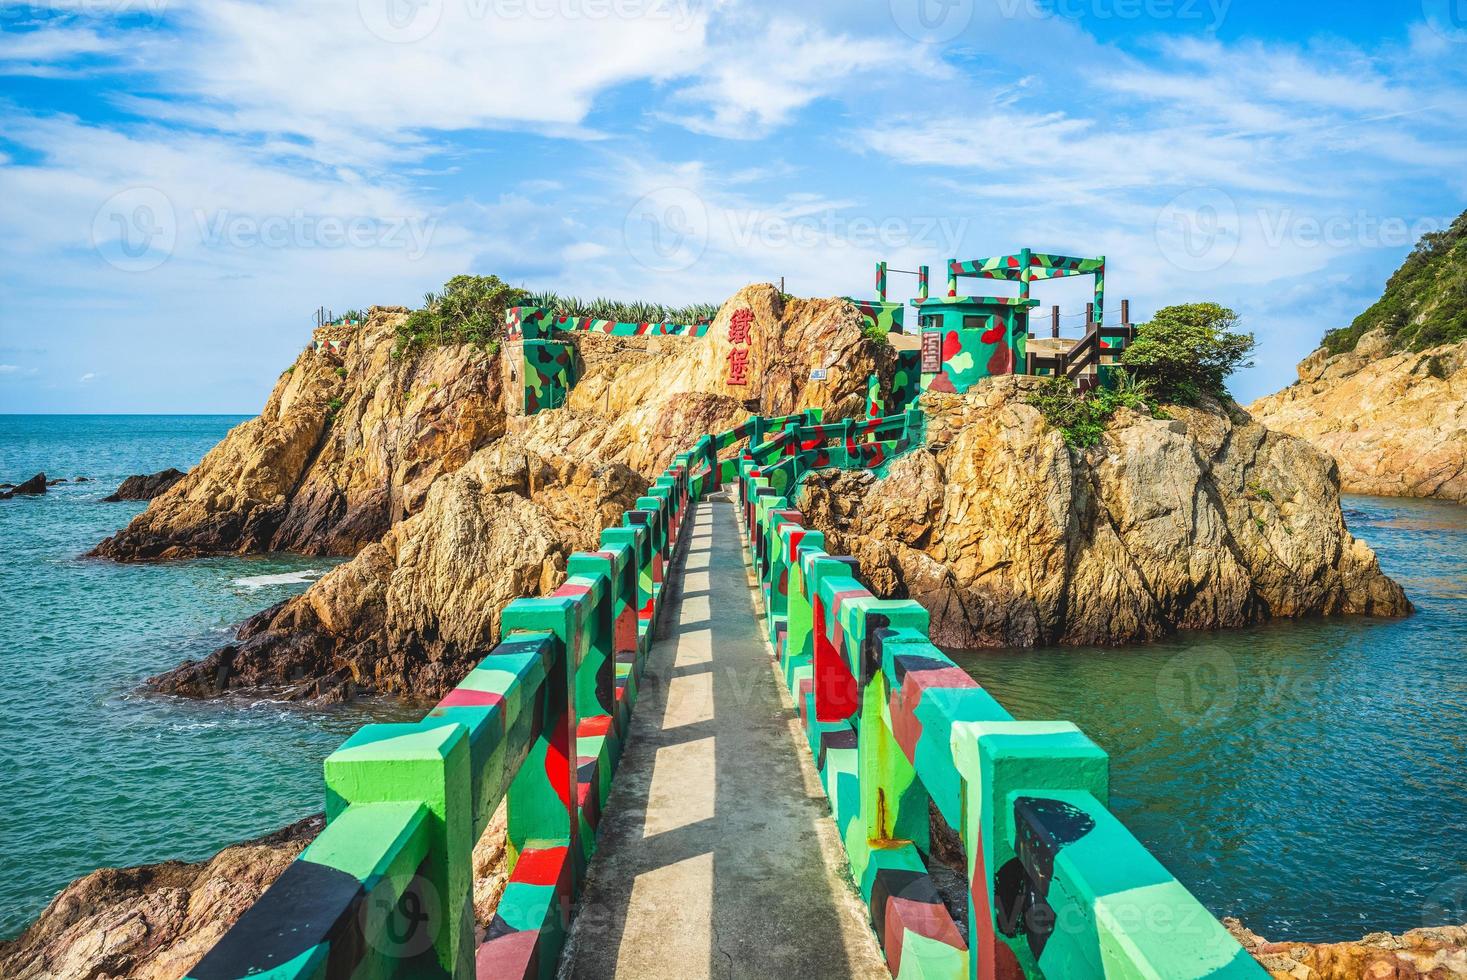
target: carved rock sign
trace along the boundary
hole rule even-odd
[[[921,373],[934,374],[940,372],[942,360],[941,356],[942,336],[939,331],[927,331],[922,334],[921,353]]]
[[[729,328],[730,342],[734,345],[728,356],[728,372],[725,383],[732,386],[744,386],[748,385],[749,359],[749,345],[754,315],[752,310],[747,308],[735,311],[732,315]]]

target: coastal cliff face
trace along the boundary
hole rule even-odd
[[[186,476],[122,530],[96,547],[94,555],[124,561],[177,559],[204,555],[288,550],[307,554],[350,555],[380,538],[393,523],[419,510],[433,481],[465,464],[474,451],[503,434],[505,419],[495,357],[473,346],[438,347],[411,358],[394,359],[395,328],[407,311],[374,306],[363,327],[329,326],[316,330],[315,341],[278,380],[260,416],[239,425]]]
[[[1245,414],[1218,406],[1167,409],[1176,417],[1162,422],[1122,408],[1095,450],[1073,451],[1023,397],[1038,381],[1015,377],[987,380],[965,395],[927,394],[922,401],[928,416],[927,446],[896,461],[882,480],[861,472],[812,475],[797,504],[812,526],[825,532],[830,550],[855,556],[871,589],[883,597],[911,597],[931,611],[933,642],[952,647],[1114,644],[1153,640],[1178,629],[1236,627],[1282,617],[1351,613],[1394,616],[1411,609],[1401,589],[1381,572],[1373,551],[1350,535],[1343,522],[1334,464],[1303,440],[1271,431]]]
[[[1431,497],[1467,503],[1467,341],[1417,351],[1394,350],[1387,332],[1377,329],[1363,335],[1352,350],[1332,355],[1327,348],[1320,348],[1298,365],[1299,382],[1248,407],[1262,424],[1307,439],[1338,460],[1342,486],[1348,492],[1393,496]]]
[[[240,426],[190,474],[195,488],[213,488],[262,469],[280,470],[276,426],[324,433],[296,488],[270,507],[284,515],[270,539],[272,546],[336,552],[355,544],[369,526],[384,531],[301,595],[248,619],[233,644],[148,680],[154,690],[199,698],[244,691],[288,699],[343,699],[366,693],[435,699],[455,684],[497,642],[499,613],[513,598],[543,594],[560,585],[569,553],[594,547],[603,528],[617,522],[670,460],[705,433],[729,428],[752,413],[779,414],[820,406],[834,418],[863,412],[866,380],[886,352],[862,336],[859,315],[842,300],[785,300],[770,286],[750,286],[726,303],[705,339],[577,337],[582,373],[567,407],[507,421],[501,406],[483,400],[507,391],[505,372],[464,348],[446,348],[418,359],[412,378],[444,378],[440,392],[462,390],[468,409],[443,401],[436,412],[411,414],[412,452],[386,453],[386,447],[403,448],[404,417],[383,412],[407,377],[390,356],[395,318],[373,314],[366,331],[349,341],[347,379],[357,377],[328,426],[321,423],[339,375],[302,362],[273,394],[262,426]],[[182,484],[98,550],[106,556],[123,541],[131,556],[160,556],[205,528],[223,550],[258,550],[264,535],[217,536],[243,510],[231,496],[222,520],[204,504],[213,499]],[[751,386],[727,386],[728,322],[740,308],[753,311]],[[389,525],[371,499],[391,491],[389,515],[408,514]],[[825,382],[808,384],[810,368],[838,360]],[[477,443],[485,444],[464,461],[457,456]]]

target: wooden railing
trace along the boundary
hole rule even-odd
[[[1063,351],[1051,356],[1040,355],[1030,352],[1026,355],[1025,373],[1030,375],[1070,377],[1083,390],[1098,384],[1107,383],[1107,374],[1119,364],[1120,356],[1134,339],[1134,327],[1127,322],[1117,326],[1094,326],[1067,351]]]

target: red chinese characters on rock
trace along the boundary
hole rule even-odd
[[[727,384],[733,386],[746,386],[748,382],[748,356],[749,352],[747,348],[735,348],[729,352],[728,361],[728,373],[726,379]]]
[[[730,342],[734,345],[728,356],[728,372],[725,383],[732,386],[744,386],[748,385],[749,367],[749,345],[754,316],[752,309],[742,309],[734,312],[730,320],[729,333]]]

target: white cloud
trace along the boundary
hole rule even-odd
[[[0,364],[0,374],[14,374],[20,370],[17,365],[7,364]]]
[[[80,384],[87,384],[96,379],[99,375],[94,372],[87,372],[78,379]]]
[[[740,18],[730,30],[732,36],[713,46],[708,62],[695,81],[680,90],[672,101],[702,106],[702,114],[675,114],[669,117],[696,132],[738,139],[757,139],[788,123],[799,109],[846,88],[856,77],[875,78],[902,67],[917,64],[922,50],[911,43],[897,43],[890,37],[865,39],[829,33],[782,15],[768,18]]]

